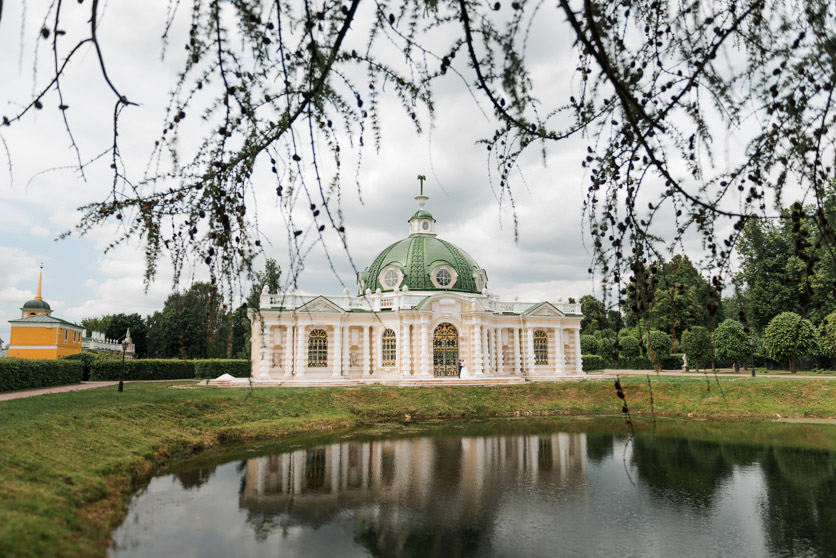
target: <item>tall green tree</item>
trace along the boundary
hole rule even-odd
[[[636,266],[637,270],[628,288],[628,308],[625,319],[629,326],[635,326],[643,319],[643,330],[656,329],[668,333],[673,344],[672,351],[677,352],[679,348],[677,341],[681,336],[683,331],[694,326],[709,328],[722,317],[722,305],[715,291],[698,271],[686,255],[676,255],[669,261],[659,261],[647,266]]]
[[[585,295],[580,298],[581,310],[583,317],[581,324],[581,334],[585,335],[589,335],[596,331],[600,331],[609,328],[606,308],[601,301],[590,295]]]

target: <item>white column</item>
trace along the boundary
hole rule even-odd
[[[430,376],[431,374],[430,370],[429,349],[430,342],[428,328],[428,323],[427,318],[422,317],[420,323],[421,327],[420,344],[418,349],[418,353],[420,360],[420,368],[422,376]]]
[[[555,373],[558,375],[565,375],[565,357],[563,347],[563,335],[562,328],[555,328],[554,331],[556,360],[555,365]]]
[[[493,341],[493,353],[494,361],[493,372],[498,375],[500,373],[501,363],[501,341],[498,327],[492,327]]]
[[[482,328],[480,322],[474,320],[472,327],[473,349],[472,356],[473,374],[476,375],[483,375],[483,354],[482,347],[483,341]]]
[[[526,330],[526,356],[528,363],[526,367],[529,376],[535,374],[535,363],[533,341],[534,330],[529,326]]]
[[[285,367],[284,376],[289,377],[293,375],[293,367],[295,354],[294,345],[295,338],[294,337],[294,332],[295,328],[292,321],[285,328],[284,344],[283,345],[285,349]]]
[[[580,344],[579,337],[579,329],[574,330],[576,343],[575,344],[576,366],[576,374],[583,374],[582,363],[582,357]]]
[[[520,332],[519,328],[511,328],[511,334],[513,337],[513,363],[514,369],[513,374],[517,376],[521,375],[521,368],[522,350],[520,344]]]
[[[342,355],[343,351],[342,347],[343,343],[342,327],[338,322],[334,327],[334,335],[335,339],[333,357],[333,371],[332,376],[337,377],[342,376]]]
[[[351,343],[350,334],[350,330],[348,326],[342,326],[342,342],[341,365],[342,373],[347,375],[349,370],[349,351]]]
[[[306,345],[307,341],[305,333],[305,326],[301,324],[297,324],[296,330],[297,342],[296,361],[295,372],[297,376],[304,376],[307,365],[307,356]]]
[[[269,373],[271,353],[267,337],[269,334],[269,329],[262,316],[260,331],[260,343],[261,355],[259,375],[261,377],[268,377]]]
[[[399,340],[400,354],[400,371],[402,375],[407,376],[411,375],[411,358],[410,327],[409,323],[403,323],[401,330],[401,335]]]
[[[362,376],[369,376],[371,364],[370,359],[370,341],[369,337],[370,329],[367,325],[362,328],[362,356],[361,360],[362,372]]]
[[[491,359],[490,348],[488,340],[488,326],[480,326],[481,334],[481,347],[483,356],[482,363],[482,373],[489,373],[491,366]]]

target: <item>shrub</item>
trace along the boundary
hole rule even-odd
[[[793,312],[784,312],[774,317],[767,326],[763,334],[763,344],[768,356],[775,360],[789,360],[791,374],[796,372],[796,357],[815,353],[818,347],[814,327],[810,322]]]
[[[638,340],[632,336],[625,336],[620,339],[618,351],[619,357],[623,357],[628,359],[635,358],[640,356],[640,348]]]
[[[671,354],[660,359],[660,365],[662,369],[667,370],[681,370],[683,366],[683,361],[682,354]]]
[[[84,367],[82,362],[64,359],[56,360],[34,360],[14,358],[0,359],[0,391],[5,391],[25,389],[32,389],[45,387],[78,383],[81,381]]]
[[[708,330],[701,326],[693,326],[690,330],[683,331],[680,347],[684,353],[688,356],[689,364],[694,364],[697,371],[704,366],[711,357],[712,351],[711,340]]]
[[[581,350],[582,354],[596,355],[600,354],[600,346],[598,340],[592,335],[581,335],[580,340]]]
[[[125,380],[149,380],[182,379],[195,378],[195,371],[193,362],[179,359],[150,359],[128,360],[124,361],[124,373],[122,369],[122,360],[98,359],[90,364],[91,380],[117,380],[121,378]]]
[[[654,368],[652,362],[648,358],[637,356],[639,357],[626,358],[622,358],[611,368],[630,370],[651,370]]]
[[[607,364],[607,360],[602,357],[598,355],[590,354],[582,354],[582,369],[585,371],[594,371],[601,370],[605,368]]]
[[[599,342],[600,349],[598,354],[605,359],[611,359],[612,357],[613,342],[612,339],[606,338],[602,338]]]
[[[191,362],[194,364],[195,378],[216,378],[224,374],[228,374],[234,377],[243,378],[249,377],[251,372],[251,364],[249,360],[243,359],[208,359],[204,360],[195,360]]]
[[[722,359],[729,359],[732,361],[735,371],[739,370],[740,364],[745,362],[750,353],[749,337],[745,332],[743,324],[738,321],[731,319],[725,319],[717,328],[713,334],[714,346],[717,358]]]

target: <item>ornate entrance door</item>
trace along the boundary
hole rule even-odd
[[[435,328],[433,336],[433,354],[434,376],[458,376],[458,336],[457,331],[453,325],[449,323],[442,323]]]

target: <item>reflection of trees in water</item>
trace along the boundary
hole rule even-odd
[[[586,433],[587,451],[587,456],[588,460],[594,463],[600,463],[613,456],[615,441],[615,436],[611,434]]]
[[[190,470],[173,473],[183,488],[188,489],[193,489],[198,488],[208,482],[214,473],[215,467],[209,468],[198,468]]]
[[[822,556],[836,556],[836,453],[786,448],[775,448],[767,454],[762,463],[767,489],[767,500],[764,510],[765,529],[769,546],[777,554],[785,556],[813,555]]]
[[[705,510],[712,505],[717,490],[723,481],[731,475],[733,463],[729,462],[724,455],[719,444],[677,438],[645,437],[635,437],[632,461],[638,470],[638,476],[660,496],[667,500],[686,503],[698,510]]]
[[[684,501],[695,509],[708,511],[724,481],[731,475],[734,467],[759,465],[764,476],[766,491],[762,509],[764,528],[771,551],[779,556],[820,555],[836,556],[836,453],[777,447],[768,448],[735,444],[721,444],[676,438],[664,438],[636,437],[634,441],[633,462],[641,479],[667,501]],[[594,440],[590,446],[602,445]]]

